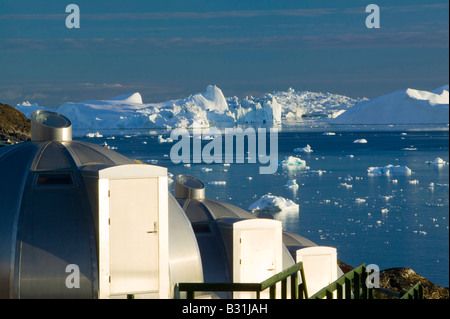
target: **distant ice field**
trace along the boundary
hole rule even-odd
[[[167,167],[171,174],[190,174],[202,180],[206,186],[206,196],[228,202],[246,210],[261,197],[270,194],[288,199],[299,205],[298,210],[269,212],[274,218],[283,222],[284,229],[302,235],[320,245],[337,247],[339,259],[354,266],[364,263],[377,265],[382,269],[397,267],[409,267],[439,285],[449,286],[449,164],[434,165],[435,158],[440,158],[445,162],[449,162],[449,129],[406,130],[402,132],[402,127],[381,127],[363,127],[356,131],[351,128],[332,131],[333,127],[295,128],[285,128],[278,133],[278,158],[280,162],[290,156],[297,156],[307,163],[305,168],[289,170],[280,166],[275,174],[267,175],[259,174],[260,163],[245,164],[173,164],[170,159],[170,149],[177,141],[160,143],[158,136],[168,137],[168,132],[155,130],[115,131],[104,131],[86,136],[87,132],[74,132],[75,139],[100,144],[106,144],[123,155],[143,162]],[[382,168],[391,165],[399,169],[393,169],[391,174],[368,174],[368,168]],[[294,152],[295,149],[304,148],[309,145],[313,152]],[[291,180],[296,180],[297,187],[284,187]],[[368,143],[353,143],[359,139],[365,139]],[[201,143],[205,145],[211,141],[205,140]]]

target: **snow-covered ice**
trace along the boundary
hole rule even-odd
[[[385,176],[389,176],[397,174],[406,175],[410,175],[412,174],[412,170],[406,166],[402,166],[398,165],[395,166],[391,164],[383,167],[369,167],[367,171],[369,176],[379,176],[383,175]]]
[[[86,134],[86,137],[91,138],[100,138],[104,136],[98,132],[94,132],[96,133],[90,133]]]
[[[173,141],[173,139],[169,137],[165,138],[161,135],[159,135],[158,138],[158,142],[161,143],[172,143]]]
[[[312,153],[313,151],[310,145],[308,143],[305,147],[301,148],[296,148],[295,147],[294,152],[303,153]]]
[[[439,166],[442,165],[447,165],[448,163],[446,161],[439,157],[436,158],[432,161],[428,161],[425,163]]]
[[[354,140],[353,143],[360,144],[364,144],[369,142],[365,139],[356,139],[358,140]]]
[[[291,156],[287,157],[284,157],[286,158],[282,161],[281,162],[281,166],[282,168],[291,169],[304,169],[308,166],[306,166],[306,161],[303,160],[297,157]]]
[[[292,200],[270,194],[266,194],[249,206],[249,211],[262,210],[276,212],[287,210],[299,210],[299,205],[292,201]]]
[[[297,184],[296,179],[291,179],[293,180],[288,180],[286,184],[282,187],[293,189],[293,190],[298,189],[299,185]]]
[[[412,89],[401,90],[371,99],[361,98],[352,98],[337,94],[290,90],[268,93],[260,97],[225,97],[221,89],[209,84],[204,92],[192,94],[184,98],[160,102],[145,103],[139,92],[124,94],[106,100],[90,100],[79,102],[67,102],[56,108],[49,108],[27,101],[17,104],[16,108],[29,118],[32,112],[39,110],[55,111],[70,118],[74,129],[89,129],[190,128],[205,128],[213,126],[244,124],[261,124],[274,125],[284,123],[295,123],[313,120],[337,124],[425,124],[448,123],[449,109],[449,98],[448,85],[429,92]],[[324,135],[336,135],[332,132],[325,132]]]
[[[207,183],[210,185],[222,185],[220,186],[226,185],[226,181],[211,181]]]
[[[449,87],[446,85],[430,92],[408,88],[377,97],[373,99],[359,102],[336,118],[330,121],[336,124],[443,124],[448,123],[449,113]]]

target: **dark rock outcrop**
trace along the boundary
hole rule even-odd
[[[424,297],[427,299],[449,299],[449,288],[443,287],[436,285],[432,282],[416,273],[415,271],[410,268],[393,268],[380,271],[380,286],[387,289],[397,292],[403,292],[407,291],[420,281],[424,288]]]
[[[0,143],[11,144],[23,141],[29,140],[31,137],[31,127],[30,120],[22,113],[9,105],[0,103]]]

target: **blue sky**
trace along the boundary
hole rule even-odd
[[[248,95],[260,96],[264,93],[292,88],[297,90],[324,91],[356,97],[373,97],[408,87],[430,90],[448,83],[449,55],[449,2],[442,0],[370,0],[319,0],[309,1],[273,0],[175,1],[129,0],[125,1],[81,0],[62,1],[58,0],[0,0],[0,102],[14,105],[26,100],[46,106],[58,106],[67,101],[79,101],[89,99],[102,99],[137,91],[141,93],[145,102],[155,102],[184,97],[192,93],[203,91],[208,84],[215,84],[228,96],[244,97]],[[367,29],[365,7],[371,3],[377,4],[381,11],[381,29]],[[67,29],[65,7],[71,3],[77,4],[81,12],[79,29]]]

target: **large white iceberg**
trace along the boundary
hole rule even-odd
[[[449,123],[449,87],[447,85],[430,92],[426,91],[411,89],[400,90],[369,100],[360,101],[337,117],[329,122],[336,124],[444,124]]]
[[[292,200],[270,194],[266,194],[249,206],[249,210],[252,211],[262,210],[266,211],[277,212],[285,210],[299,210],[299,205],[292,201]]]
[[[290,89],[285,92],[275,92],[266,94],[260,98],[248,97],[241,99],[234,97],[226,98],[220,88],[210,84],[204,92],[193,94],[185,98],[156,103],[144,103],[141,95],[137,92],[121,95],[105,100],[90,100],[79,102],[68,102],[63,104],[58,108],[48,108],[27,102],[17,104],[16,108],[28,117],[36,110],[49,110],[58,112],[70,118],[74,129],[117,129],[162,128],[205,128],[215,126],[233,126],[237,124],[261,124],[272,125],[292,121],[302,121],[309,118],[318,117],[330,117],[352,106],[359,100],[329,93],[300,92]]]
[[[144,103],[141,94],[137,92],[121,95],[108,99],[64,103],[58,108],[46,108],[27,101],[16,105],[17,109],[29,117],[33,111],[40,109],[56,111],[70,118],[74,129],[89,129],[93,130],[108,129],[171,128],[189,128],[226,127],[242,124],[272,125],[286,123],[298,123],[307,120],[316,120],[339,124],[403,124],[448,123],[448,106],[449,100],[448,85],[430,92],[410,89],[399,91],[370,100],[364,99],[355,99],[337,94],[290,90],[268,93],[260,97],[248,97],[241,99],[235,96],[226,98],[220,88],[210,84],[204,92],[196,93],[183,98],[156,103]]]

